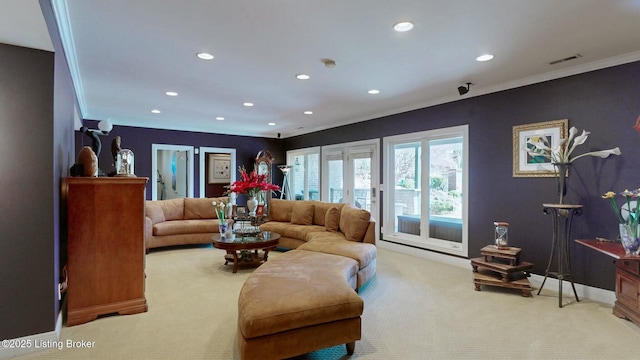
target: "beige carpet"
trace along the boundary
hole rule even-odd
[[[362,325],[362,340],[357,342],[354,359],[640,359],[640,328],[628,321],[615,318],[610,306],[585,299],[579,303],[568,301],[564,308],[558,308],[558,298],[554,292],[545,288],[540,296],[522,297],[518,291],[484,287],[479,293],[473,289],[471,267],[465,269],[379,248],[377,276],[360,291],[365,303]],[[252,270],[247,268],[233,275],[230,266],[223,266],[223,252],[209,247],[186,247],[152,251],[147,257],[146,293],[149,307],[148,313],[125,316],[108,316],[89,323],[62,329],[62,341],[95,341],[94,349],[53,349],[20,357],[28,359],[239,359],[236,341],[237,296],[243,282]],[[301,359],[342,359],[347,357],[343,345],[297,357]]]

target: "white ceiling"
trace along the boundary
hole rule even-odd
[[[640,0],[341,0],[308,1],[294,0],[175,1],[171,0],[54,0],[60,25],[70,36],[64,47],[70,60],[83,118],[97,120],[110,119],[114,124],[244,135],[274,137],[279,133],[286,137],[461,99],[623,63],[640,60]],[[5,17],[13,19],[15,14],[0,16],[0,41],[47,49],[35,39],[28,38],[27,26],[15,34],[7,30],[18,26],[4,26]],[[393,32],[392,25],[399,20],[412,20],[416,28],[406,33]],[[7,14],[5,4],[9,2],[11,14],[18,3],[37,4],[36,0],[1,0],[0,14]],[[469,94],[460,96],[456,88],[467,82],[473,82]],[[494,61],[478,62],[474,58],[485,53],[495,54]],[[195,56],[202,51],[213,53],[215,60],[203,61]],[[548,63],[576,54],[583,57],[554,65]],[[325,68],[321,59],[332,58],[337,64],[333,69]],[[294,77],[301,72],[310,75],[311,79],[302,81]],[[367,94],[369,89],[380,89],[379,95]],[[166,91],[179,92],[177,97],[165,96]],[[256,105],[248,109],[243,102],[252,102]],[[306,110],[312,110],[314,115],[303,115]],[[151,113],[152,108],[161,110],[160,114]]]

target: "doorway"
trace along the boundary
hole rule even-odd
[[[228,148],[206,147],[199,147],[199,179],[200,183],[199,192],[199,197],[214,197],[223,196],[223,192],[226,190],[225,186],[230,184],[236,180],[236,149]],[[228,181],[223,182],[210,179],[213,177],[208,173],[212,170],[216,170],[214,164],[209,163],[215,158],[228,159],[229,174]],[[227,163],[223,161],[219,162],[223,164]]]
[[[193,197],[193,174],[194,170],[193,163],[193,146],[158,144],[152,144],[152,200],[164,200],[176,198]]]

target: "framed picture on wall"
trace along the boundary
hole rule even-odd
[[[223,154],[208,154],[208,184],[229,184],[231,176],[231,160],[229,155]]]
[[[513,177],[552,177],[556,176],[555,170],[551,160],[543,156],[538,155],[531,151],[535,147],[532,143],[542,142],[551,148],[560,144],[561,139],[568,137],[568,119],[563,119],[530,124],[513,126]]]

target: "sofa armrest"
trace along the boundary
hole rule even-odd
[[[362,242],[365,243],[369,243],[375,245],[376,241],[376,230],[375,232],[376,223],[372,216],[370,220],[366,231]]]
[[[149,249],[148,248],[148,240],[152,237],[153,231],[153,224],[151,219],[147,216],[145,216],[145,250]]]

